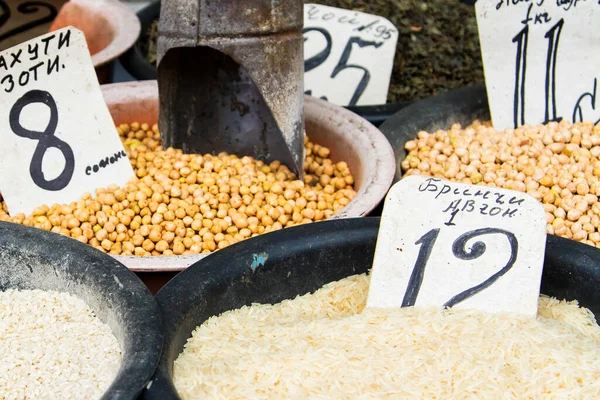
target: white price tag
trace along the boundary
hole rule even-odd
[[[385,104],[393,65],[398,33],[394,25],[387,19],[374,15],[314,4],[304,4],[304,77],[305,93],[321,98],[342,106],[369,105]]]
[[[536,124],[562,120],[574,122],[587,121],[596,122],[600,117],[600,107],[596,111],[597,80],[600,76],[598,68],[600,61],[600,3],[595,0],[542,0],[530,1],[498,0],[478,0],[475,5],[489,102],[494,127],[499,130],[518,127],[524,124]]]
[[[134,174],[101,92],[83,33],[75,28],[69,27],[39,37],[9,49],[0,53],[0,151],[0,190],[11,215],[18,213],[30,214],[37,206],[44,204],[66,203],[77,200],[82,194],[111,184],[124,185]]]
[[[369,307],[437,306],[477,309],[488,312],[512,312],[535,317],[537,310],[546,241],[546,216],[542,205],[532,197],[523,193],[509,190],[451,182],[429,177],[409,176],[394,185],[387,195],[378,236],[367,303]]]

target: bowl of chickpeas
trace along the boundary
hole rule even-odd
[[[306,155],[303,180],[299,179],[284,165],[278,162],[265,163],[252,157],[227,154],[185,154],[179,149],[162,147],[158,126],[158,88],[156,80],[102,85],[103,94],[136,176],[123,187],[113,186],[97,189],[95,193],[85,193],[79,200],[69,204],[38,207],[31,215],[8,215],[5,203],[0,209],[0,220],[32,226],[71,237],[110,255],[140,275],[152,290],[156,290],[172,276],[207,255],[240,241],[292,226],[332,219],[364,217],[379,204],[389,189],[394,176],[395,162],[391,146],[379,130],[362,118],[338,106],[307,96],[305,102]]]
[[[414,174],[436,177],[471,184],[499,187],[528,193],[542,203],[547,215],[547,233],[577,241],[600,248],[600,125],[585,121],[574,123],[563,121],[537,125],[524,125],[516,129],[496,130],[491,126],[489,109],[485,87],[479,85],[454,90],[416,103],[397,113],[380,127],[394,148],[396,163],[395,181]]]

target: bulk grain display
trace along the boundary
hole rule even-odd
[[[507,314],[493,315],[478,311],[404,308],[400,309],[365,309],[370,280],[366,273],[330,283],[315,292],[273,305],[255,304],[211,317],[195,330],[174,364],[173,379],[179,394],[183,399],[215,398],[240,399],[250,397],[292,398],[312,398],[322,396],[329,398],[498,398],[596,398],[600,393],[600,381],[596,378],[600,372],[600,328],[589,310],[579,307],[576,301],[567,302],[541,295],[536,319]]]
[[[102,323],[82,300],[69,294],[52,291],[32,290],[9,290],[0,292],[0,341],[0,398],[9,399],[58,398],[63,399],[99,399],[114,380],[121,365],[121,347],[108,325]]]
[[[387,98],[388,103],[417,100],[465,85],[483,83],[484,79],[478,32],[474,7],[462,3],[457,0],[431,0],[426,2],[419,0],[392,1],[388,0],[367,1],[361,0],[305,0],[304,4],[311,3],[358,11],[381,16],[391,21],[397,29],[399,33],[393,70]],[[158,19],[156,19],[147,31],[142,33],[140,48],[150,65],[156,66],[156,42],[158,35]]]
[[[548,236],[537,316],[533,318],[507,313],[491,314],[476,310],[407,307],[388,309],[365,308],[379,224],[379,217],[328,221],[300,226],[239,243],[196,263],[169,282],[156,296],[165,318],[165,348],[147,399],[249,398],[441,398],[464,399],[476,398],[593,399],[600,397],[600,384],[597,377],[600,372],[600,327],[595,320],[598,313],[598,252],[589,246],[555,236]]]
[[[113,258],[75,240],[42,230],[11,223],[0,222],[0,399],[137,399],[154,372],[162,351],[163,339],[162,325],[157,303],[148,289],[136,275]]]
[[[533,126],[527,125],[503,131],[495,131],[489,122],[475,121],[464,129],[460,124],[454,124],[451,129],[432,132],[419,131],[416,139],[406,142],[404,147],[408,154],[401,164],[404,175],[420,174],[469,183],[493,186],[526,192],[543,203],[547,216],[547,232],[595,246],[600,248],[600,202],[600,126],[588,122],[571,124],[565,121]]]
[[[94,197],[86,193],[79,201],[64,205],[42,205],[29,216],[18,214],[11,217],[4,201],[0,213],[0,220],[22,224],[69,236],[112,255],[137,256],[149,256],[209,253],[250,237],[291,226],[327,219],[350,202],[356,194],[353,188],[354,179],[347,164],[342,161],[334,164],[329,157],[330,150],[305,139],[306,156],[304,167],[305,173],[303,181],[297,180],[287,167],[277,162],[266,164],[251,157],[239,157],[223,153],[216,155],[183,154],[182,150],[162,149],[157,125],[134,122],[121,125],[117,128],[138,178],[122,188],[115,186],[97,189]]]

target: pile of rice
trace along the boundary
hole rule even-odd
[[[274,305],[253,305],[212,317],[194,331],[174,365],[174,381],[180,395],[185,399],[205,398],[377,398],[464,399],[469,398],[600,399],[600,328],[589,310],[579,307],[576,301],[568,302],[540,296],[537,320],[507,314],[493,315],[471,310],[413,309],[364,309],[369,285],[369,276],[357,275],[327,285],[316,292]]]
[[[99,399],[112,382],[121,365],[121,350],[118,342],[108,326],[100,321],[82,300],[65,293],[35,290],[31,291],[19,291],[10,290],[0,293],[0,399]]]

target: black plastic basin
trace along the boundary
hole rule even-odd
[[[194,329],[212,316],[253,303],[275,303],[317,290],[325,284],[358,273],[365,273],[372,265],[380,218],[359,218],[321,222],[294,227],[261,236],[239,243],[215,253],[193,265],[172,279],[156,296],[164,323],[165,335],[164,350],[156,373],[144,394],[144,399],[179,399],[172,381],[173,364]],[[580,304],[592,310],[598,319],[600,315],[600,253],[593,247],[553,236],[548,236],[542,284],[542,293],[562,299],[579,300]]]
[[[121,347],[123,362],[118,374],[101,399],[136,399],[152,376],[160,358],[163,340],[161,321],[156,302],[146,287],[136,275],[111,257],[89,246],[64,236],[37,229],[0,221],[0,292],[8,289],[31,290],[36,289],[66,292],[85,301],[98,317],[110,326]]]

